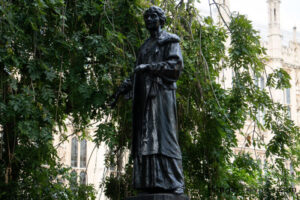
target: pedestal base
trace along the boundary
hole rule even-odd
[[[159,193],[157,194],[144,194],[138,195],[134,197],[130,197],[125,200],[189,200],[189,198],[185,195],[184,194],[180,195],[172,194]]]

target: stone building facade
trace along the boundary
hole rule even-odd
[[[297,31],[296,27],[292,28],[293,36],[289,41],[287,45],[284,44],[283,40],[288,38],[283,38],[282,31],[280,27],[280,8],[281,0],[267,0],[268,16],[267,39],[262,39],[261,43],[267,50],[267,55],[269,59],[266,64],[266,74],[272,73],[274,70],[282,68],[290,75],[291,79],[290,81],[291,87],[283,90],[277,90],[273,89],[269,91],[272,97],[276,102],[280,102],[288,107],[289,116],[297,126],[300,126],[300,44],[297,40]],[[238,147],[233,150],[236,154],[242,151],[251,153],[255,159],[261,161],[262,165],[266,162],[265,150],[264,147],[259,148],[252,145],[247,142],[248,137],[253,137],[252,133],[254,129],[258,129],[256,124],[252,121],[248,121],[245,127],[244,131],[247,135],[243,136],[238,134]],[[230,20],[228,15],[230,6],[229,4],[229,0],[218,0],[218,3],[223,7],[221,11],[224,21]],[[257,139],[262,139],[267,143],[272,139],[272,134],[267,131],[258,130],[256,135]],[[221,76],[225,78],[224,83],[225,87],[231,87],[232,72],[229,70],[224,70]],[[257,84],[264,89],[266,84],[267,77],[264,75],[261,77],[257,78]],[[295,171],[289,161],[286,161],[286,167],[292,174]],[[260,111],[257,117],[259,121],[263,124],[264,111]],[[295,186],[298,192],[300,191],[299,185]],[[227,41],[227,45],[229,45],[230,41]],[[219,16],[219,20],[221,20]]]

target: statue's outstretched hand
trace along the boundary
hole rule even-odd
[[[150,64],[141,64],[137,66],[136,67],[134,71],[136,72],[139,72],[144,71],[150,68]]]
[[[109,97],[106,104],[108,104],[106,105],[112,108],[114,108],[116,106],[118,99],[120,95],[118,92]]]

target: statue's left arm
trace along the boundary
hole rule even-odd
[[[153,73],[159,76],[166,81],[170,82],[174,82],[178,79],[181,72],[183,68],[183,62],[182,55],[180,47],[179,42],[174,42],[166,44],[164,55],[164,59],[162,62],[152,63],[150,64],[149,68],[152,72]]]
[[[162,61],[158,62],[154,62],[152,63],[139,65],[139,67],[135,69],[137,70],[135,71],[149,71],[153,74],[160,77],[165,81],[170,82],[176,82],[183,68],[183,62],[182,55],[180,47],[179,42],[170,42],[166,44],[165,45],[164,52],[159,52],[163,54],[163,58]]]

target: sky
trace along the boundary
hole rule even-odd
[[[252,21],[255,28],[260,31],[263,39],[266,40],[267,38],[268,17],[267,0],[230,0],[230,10],[231,12],[235,11],[248,16],[248,18]],[[283,41],[286,43],[292,39],[293,31],[293,27],[296,26],[297,28],[297,38],[300,43],[300,0],[281,0],[280,9],[280,24],[283,37]],[[199,6],[200,14],[209,15],[210,11],[208,2],[213,0],[202,0]],[[213,12],[215,12],[215,8],[212,8]]]

